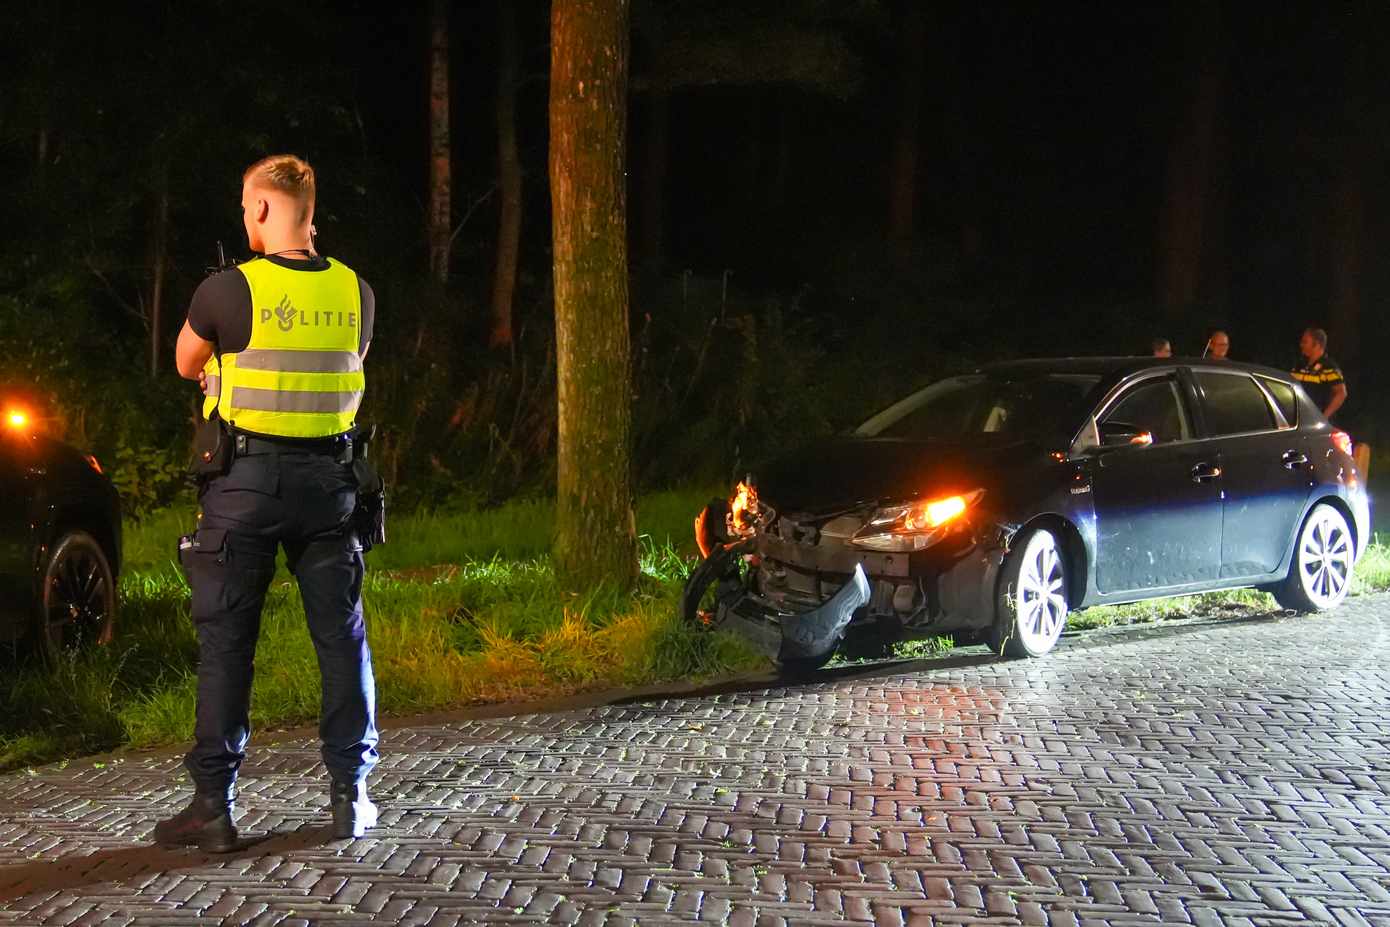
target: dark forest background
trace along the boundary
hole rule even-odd
[[[1387,19],[1375,5],[981,4],[879,0],[634,0],[628,160],[636,482],[640,488],[722,478],[792,441],[851,425],[913,386],[978,362],[1023,355],[1147,353],[1151,337],[1169,336],[1179,354],[1199,354],[1212,327],[1230,331],[1233,357],[1288,368],[1305,325],[1324,326],[1351,382],[1344,423],[1359,441],[1386,435],[1389,264],[1385,261],[1390,105],[1381,61]],[[358,269],[377,289],[379,313],[363,418],[385,426],[380,456],[403,502],[466,507],[549,488],[554,478],[554,351],[546,133],[549,4],[535,0],[380,4],[313,0],[287,5],[209,0],[198,4],[26,4],[7,10],[0,55],[0,387],[43,410],[52,429],[100,455],[137,511],[179,494],[197,392],[172,371],[172,346],[190,296],[223,242],[230,256],[246,256],[238,203],[242,168],[265,153],[293,151],[317,166],[319,248]],[[431,42],[447,32],[451,244],[443,275],[430,272]],[[494,280],[508,207],[520,225],[515,291],[500,298]]]

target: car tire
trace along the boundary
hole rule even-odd
[[[1340,511],[1332,505],[1321,503],[1313,507],[1298,531],[1287,578],[1272,591],[1277,601],[1282,607],[1301,613],[1321,612],[1337,607],[1346,596],[1351,584],[1355,560],[1355,544],[1349,525]]]
[[[114,636],[116,605],[115,580],[107,555],[93,536],[84,531],[67,531],[51,546],[44,564],[39,593],[36,633],[37,643],[45,658],[54,661],[72,652],[109,643]]]
[[[1032,529],[1016,537],[1002,568],[998,584],[995,619],[990,636],[990,644],[995,653],[1005,658],[1036,658],[1044,655],[1054,648],[1065,626],[1068,611],[1066,558],[1055,536],[1045,529]]]

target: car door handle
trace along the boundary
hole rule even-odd
[[[1209,463],[1203,462],[1198,464],[1191,469],[1192,481],[1199,483],[1207,482],[1219,478],[1223,472],[1219,466]]]
[[[1307,456],[1300,452],[1291,450],[1284,453],[1281,459],[1283,466],[1287,469],[1294,470],[1302,467],[1308,464],[1309,460]]]

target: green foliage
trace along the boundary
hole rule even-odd
[[[142,515],[168,504],[187,487],[189,480],[186,462],[178,458],[178,450],[140,445],[132,445],[125,434],[117,435],[116,448],[108,472],[121,497],[123,509],[128,513]]]
[[[382,713],[403,714],[480,702],[549,696],[596,687],[640,684],[726,673],[763,665],[762,659],[732,636],[695,633],[679,621],[674,604],[694,549],[688,516],[708,497],[703,492],[658,494],[639,505],[643,575],[636,592],[623,596],[601,589],[582,597],[559,593],[545,551],[548,542],[549,504],[526,501],[489,511],[402,517],[393,525],[392,543],[371,553],[364,593]],[[0,688],[0,769],[127,744],[138,746],[180,742],[190,737],[195,697],[196,642],[188,615],[188,587],[171,559],[173,537],[193,524],[189,509],[153,512],[126,535],[128,570],[122,578],[118,639],[113,646],[74,657],[49,669],[22,652],[11,653]],[[273,582],[264,612],[253,698],[253,724],[259,728],[301,723],[318,716],[319,673],[293,578],[282,569]]]
[[[395,519],[391,543],[371,553],[364,591],[382,713],[398,715],[485,702],[547,697],[588,689],[697,678],[762,668],[766,662],[736,635],[696,633],[677,617],[676,599],[695,552],[690,519],[707,499],[726,490],[718,486],[645,495],[638,505],[641,575],[636,591],[622,595],[600,588],[580,597],[559,592],[548,560],[549,502],[522,501],[493,509],[462,512],[430,511]],[[189,616],[188,587],[172,558],[173,538],[193,524],[191,508],[155,511],[126,532],[127,570],[122,579],[117,642],[46,668],[21,649],[0,656],[0,769],[127,745],[145,746],[183,742],[192,734],[197,646]],[[308,722],[317,716],[319,701],[317,666],[293,578],[281,568],[266,602],[253,699],[253,724],[260,729]],[[1072,628],[1100,627],[1189,616],[1255,614],[1273,607],[1269,596],[1249,590],[1088,610],[1072,616]],[[1390,589],[1390,549],[1377,542],[1359,562],[1354,594]],[[891,656],[911,660],[937,655],[950,646],[944,638],[898,644]]]

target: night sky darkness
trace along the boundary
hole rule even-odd
[[[932,292],[998,306],[998,325],[1025,325],[1039,353],[1141,351],[1150,336],[1164,333],[1195,354],[1212,324],[1231,329],[1234,356],[1286,366],[1304,324],[1329,324],[1338,215],[1352,202],[1360,209],[1359,338],[1333,330],[1332,354],[1355,356],[1352,380],[1363,415],[1380,381],[1372,372],[1390,337],[1382,312],[1390,287],[1385,260],[1389,120],[1383,62],[1387,17],[1376,5],[1222,3],[1206,38],[1222,75],[1196,310],[1165,321],[1158,306],[1161,210],[1170,193],[1168,168],[1200,66],[1193,54],[1195,4],[931,3],[928,7],[918,177],[916,260],[936,268]],[[842,30],[864,61],[865,84],[847,100],[830,99],[794,86],[712,86],[678,91],[672,98],[666,269],[716,276],[729,269],[738,285],[754,292],[790,292],[807,283],[820,295],[812,310],[830,316],[845,310],[844,288],[822,280],[827,270],[880,252],[889,198],[889,158],[900,86],[892,36],[849,24]],[[69,107],[131,92],[123,76],[143,71],[165,75],[148,106],[170,118],[206,104],[168,70],[238,59],[255,71],[258,53],[278,56],[265,73],[279,83],[291,71],[299,85],[282,90],[359,111],[363,127],[320,133],[314,125],[235,125],[257,111],[226,105],[228,132],[259,132],[269,149],[291,149],[312,158],[323,176],[324,241],[366,248],[363,221],[400,233],[356,260],[368,272],[382,261],[423,261],[422,220],[426,178],[426,7],[421,3],[309,2],[288,16],[262,4],[153,5],[206,43],[205,53],[168,60],[136,40],[106,46],[104,68],[80,68],[63,77]],[[495,7],[481,0],[454,4],[452,50],[455,215],[494,184]],[[547,3],[520,0],[523,74],[519,116],[527,201],[523,240],[523,288],[546,274],[549,243],[546,179]],[[213,238],[236,240],[235,179],[242,166],[262,151],[230,143],[179,203],[182,286],[196,284],[196,256],[210,251]],[[60,26],[14,32],[6,80],[21,79],[32,54],[88,42],[105,30],[137,35],[120,11],[75,10]],[[480,208],[458,238],[455,278],[485,300],[496,224],[495,197]],[[31,156],[30,107],[7,92],[0,157],[13,178]],[[630,119],[630,224],[636,237],[647,119],[636,96]],[[778,208],[766,196],[781,131],[789,132],[785,198]],[[279,32],[273,47],[248,52],[250,25]],[[1361,152],[1363,170],[1347,194],[1339,194],[1351,152]],[[139,156],[140,143],[112,137],[110,157]],[[962,256],[966,222],[978,233],[978,254]],[[341,187],[349,166],[358,194]],[[634,77],[643,73],[642,53],[634,52]]]

